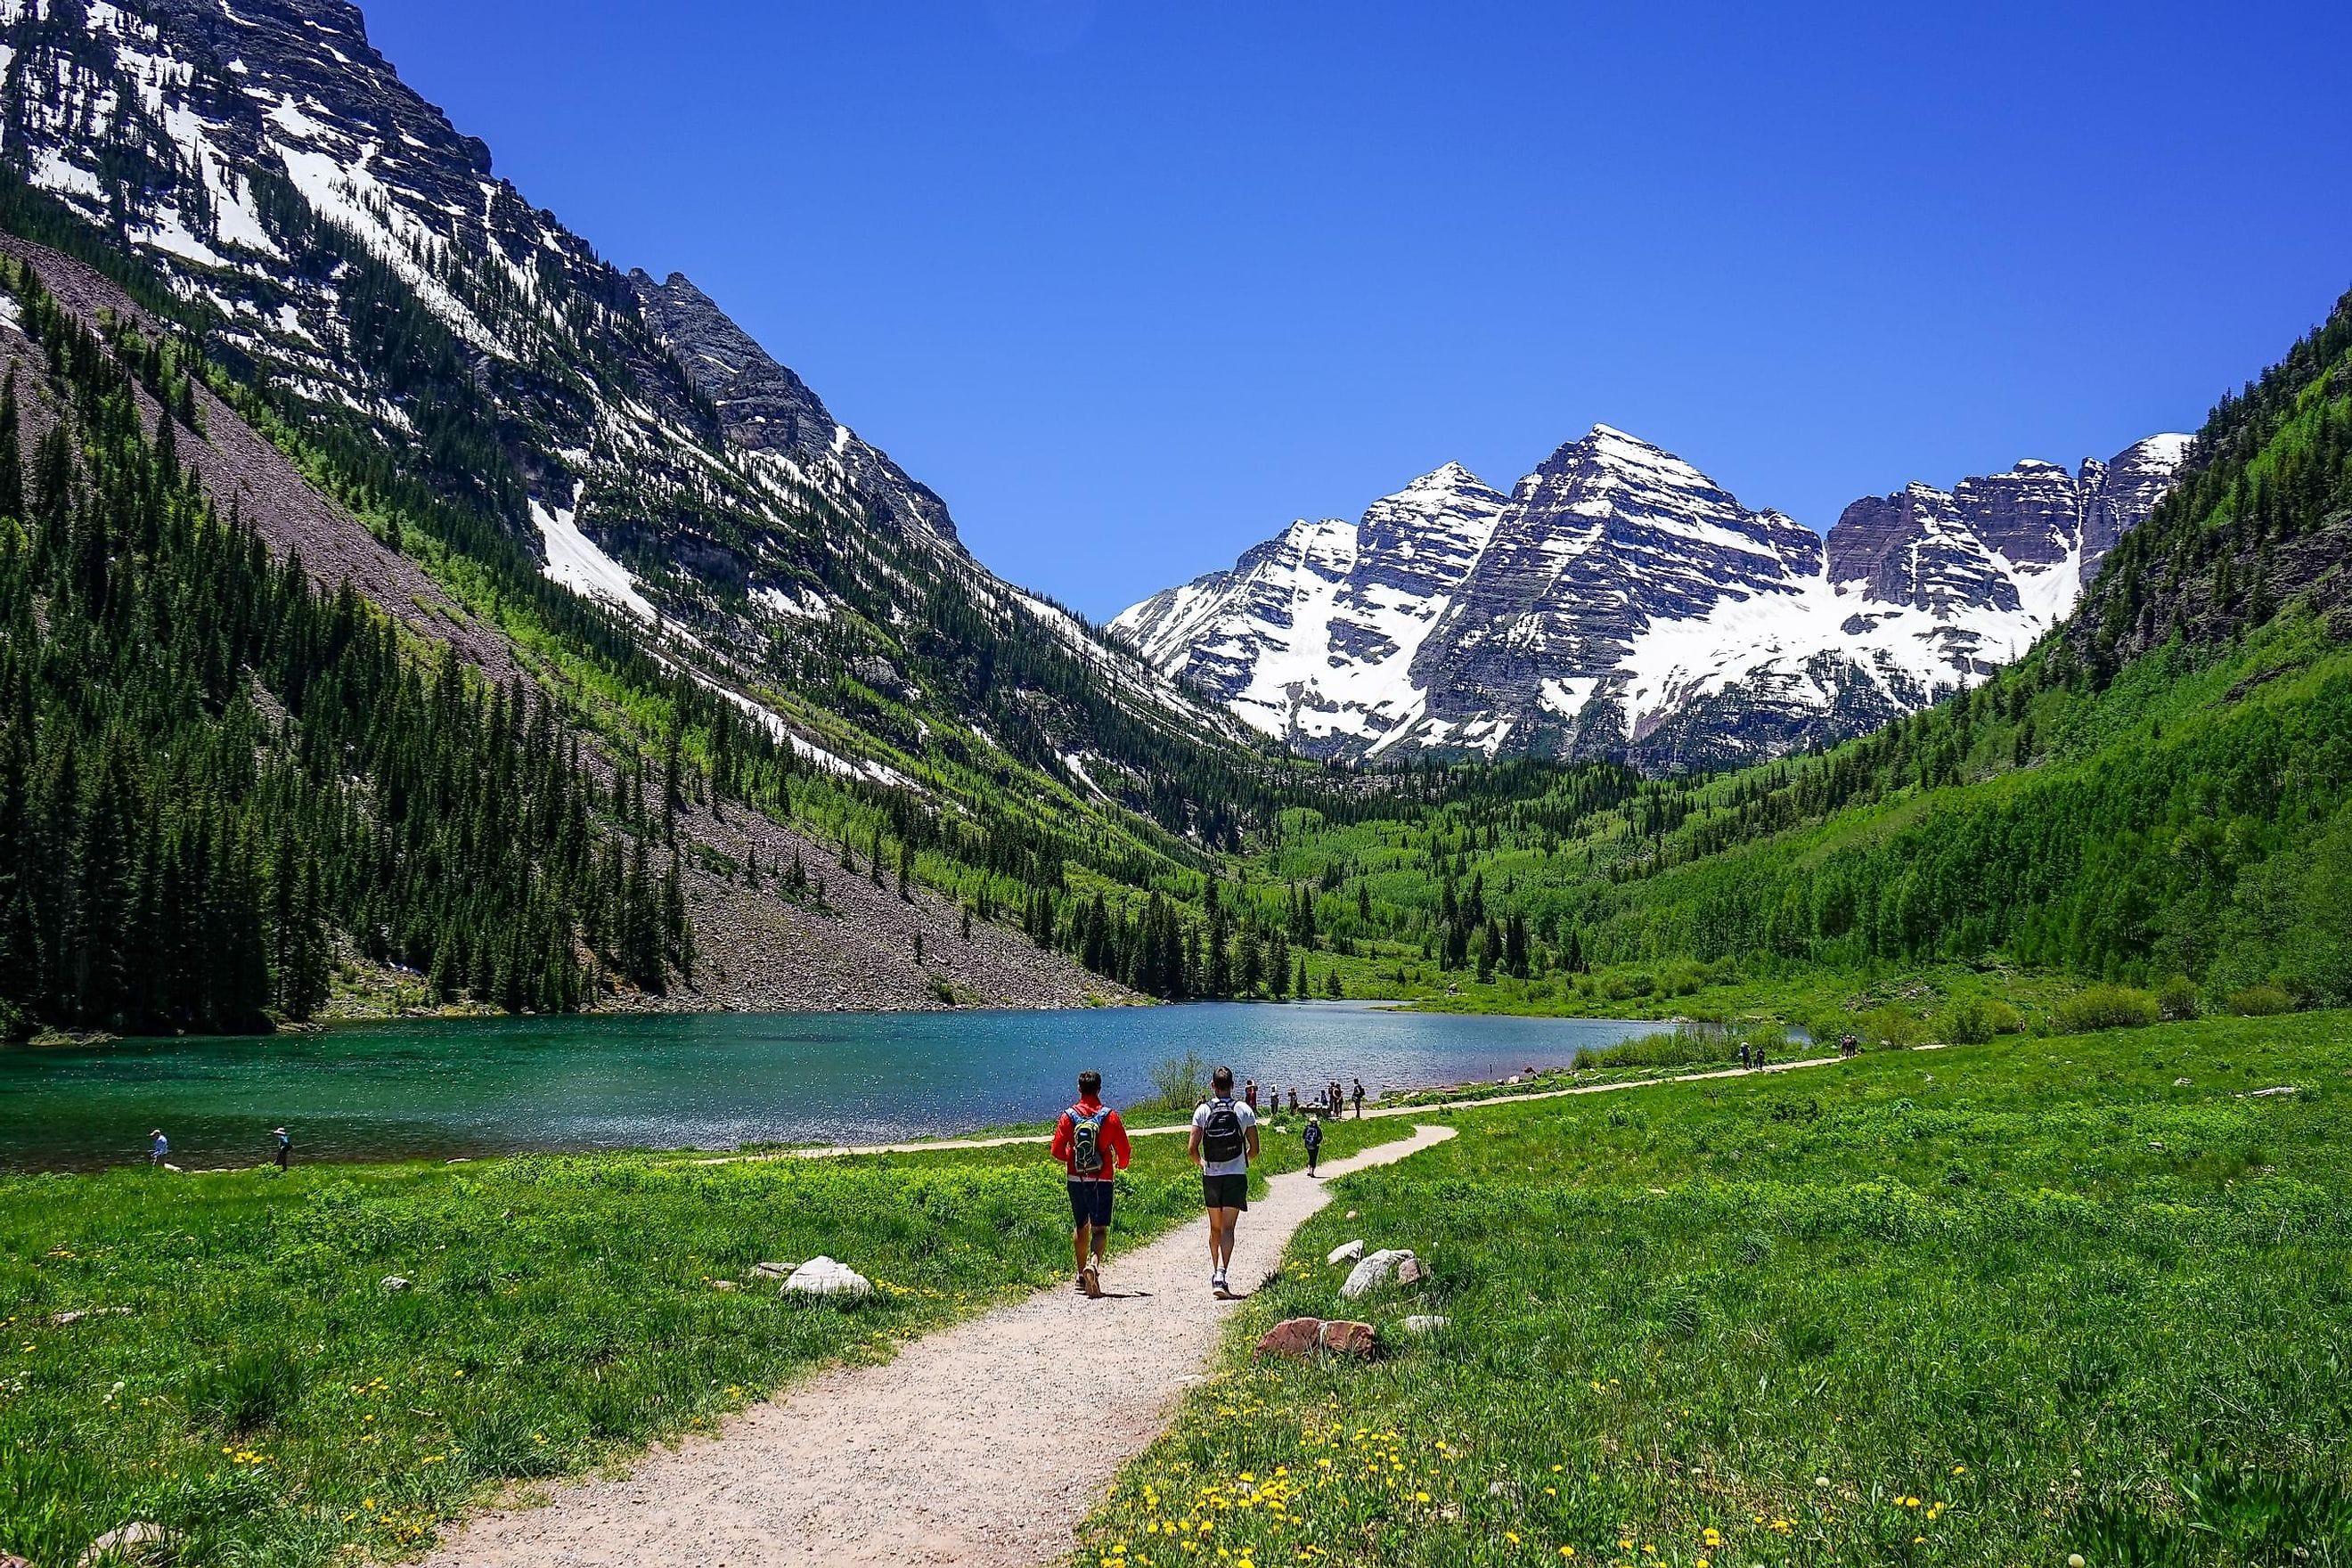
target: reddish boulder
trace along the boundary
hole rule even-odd
[[[1321,1323],[1318,1337],[1320,1348],[1330,1353],[1369,1360],[1376,1352],[1376,1336],[1374,1327],[1367,1322],[1349,1321],[1332,1321]]]
[[[1310,1359],[1316,1354],[1325,1323],[1319,1319],[1306,1316],[1279,1322],[1261,1337],[1255,1348],[1257,1357],[1282,1357],[1303,1360]]]

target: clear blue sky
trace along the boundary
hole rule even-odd
[[[413,84],[493,148],[499,170],[621,265],[687,272],[864,435],[944,495],[982,559],[1096,616],[1216,565],[1297,515],[1345,515],[1450,458],[1504,487],[1596,420],[1624,426],[1690,458],[1743,498],[1824,529],[1853,497],[2044,458],[2067,463],[2199,421],[2217,393],[2256,373],[2352,283],[2352,5],[2047,5],[1819,6],[1134,0],[930,0],[866,4],[709,0],[374,0],[371,36]]]

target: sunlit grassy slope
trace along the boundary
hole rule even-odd
[[[691,1155],[531,1156],[448,1166],[329,1167],[185,1177],[145,1172],[0,1179],[0,1551],[65,1568],[96,1535],[135,1519],[173,1531],[183,1563],[328,1562],[347,1548],[393,1557],[415,1552],[466,1502],[505,1482],[564,1474],[715,1420],[822,1363],[885,1357],[898,1342],[1059,1279],[1068,1265],[1067,1208],[1058,1172],[1034,1145],[870,1158],[698,1163]],[[1200,1192],[1179,1137],[1140,1138],[1116,1215],[1122,1247],[1197,1213]],[[877,1296],[856,1306],[802,1307],[751,1276],[758,1261],[794,1265],[823,1252],[873,1278]],[[1335,1124],[1325,1147],[1331,1157],[1410,1131],[1396,1121]],[[1265,1170],[1300,1163],[1296,1136],[1267,1137]]]
[[[1605,1564],[1972,1563],[2343,1562],[2352,1543],[2345,1442],[2352,1434],[2352,1226],[2346,1148],[2352,1118],[2352,1016],[2340,1012],[1926,1052],[1875,1052],[1848,1065],[1460,1113],[1461,1137],[1401,1165],[1360,1173],[1296,1237],[1283,1277],[1238,1326],[1233,1363],[1190,1401],[1174,1430],[1129,1469],[1088,1529],[1086,1556],[1140,1563]],[[1374,1367],[1247,1363],[1248,1337],[1281,1317],[1370,1316],[1389,1352]],[[1433,1285],[1344,1305],[1324,1253],[1352,1237],[1414,1249],[1434,1268]],[[1409,1312],[1445,1314],[1452,1326],[1426,1342],[1399,1332]]]

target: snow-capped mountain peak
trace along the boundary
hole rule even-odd
[[[1921,482],[1848,506],[1825,539],[1779,510],[1749,509],[1687,460],[1617,427],[1598,425],[1557,450],[1504,498],[1451,463],[1374,503],[1358,522],[1300,522],[1235,563],[1131,607],[1111,624],[1158,666],[1200,685],[1248,722],[1315,755],[1375,757],[1399,750],[1624,755],[1659,766],[1717,765],[1849,734],[1885,721],[2015,656],[2065,614],[2101,555],[2159,499],[2186,452],[2186,437],[2159,436],[2074,471],[2036,459],[1941,490]]]
[[[1382,735],[1412,721],[1419,709],[1408,673],[1414,655],[1443,613],[1462,576],[1479,558],[1507,500],[1457,462],[1449,462],[1371,504],[1358,521],[1300,520],[1276,538],[1246,551],[1229,570],[1211,573],[1129,608],[1109,626],[1159,667],[1192,682],[1262,731],[1289,737],[1309,751],[1337,752],[1356,737]]]

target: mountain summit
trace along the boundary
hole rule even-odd
[[[1685,459],[1614,427],[1599,425],[1559,448],[1506,497],[1451,463],[1370,507],[1360,522],[1299,522],[1234,563],[1131,606],[1110,625],[1163,670],[1190,680],[1249,723],[1316,756],[1370,758],[1409,752],[1620,756],[1660,768],[1724,766],[1864,731],[1978,679],[2063,619],[2105,552],[2156,505],[2187,451],[2187,437],[2160,435],[2073,471],[2035,460],[1943,490],[1921,484],[1849,505],[1825,538],[1777,510],[1751,510]]]

